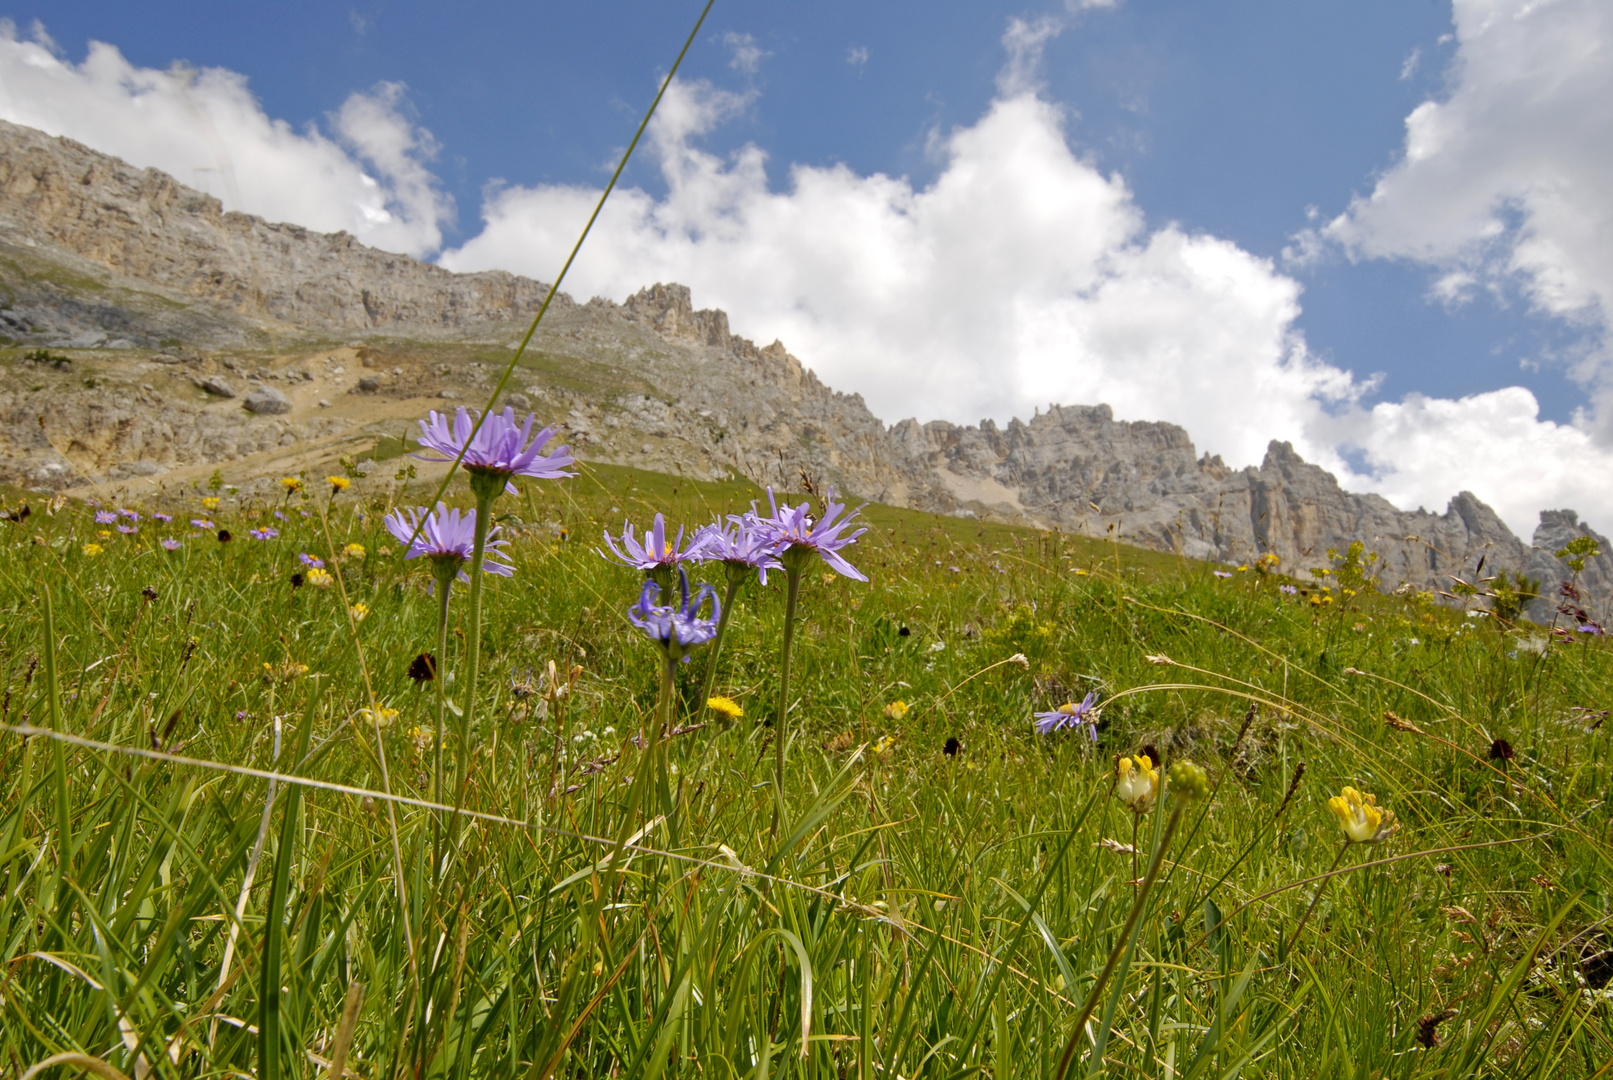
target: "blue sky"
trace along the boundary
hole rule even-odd
[[[615,235],[621,257],[577,281],[610,294],[631,291],[635,263],[691,282],[698,303],[722,304],[743,332],[776,332],[835,387],[863,391],[884,420],[895,421],[903,368],[885,384],[853,385],[867,358],[839,357],[857,326],[831,327],[833,302],[797,267],[795,292],[775,303],[701,267],[700,242],[720,222],[689,217],[696,172],[721,191],[734,187],[747,151],[761,183],[718,215],[777,232],[800,167],[843,172],[837,213],[867,204],[872,177],[906,180],[878,213],[898,221],[913,197],[957,182],[968,155],[947,141],[958,132],[985,132],[995,107],[1020,95],[1047,108],[1005,124],[1003,138],[1061,135],[1070,161],[1045,156],[1069,182],[1110,181],[1121,195],[1087,186],[1117,232],[1092,258],[1098,279],[1068,265],[1074,293],[1175,275],[1158,240],[1179,234],[1226,262],[1252,312],[1248,339],[1221,346],[1266,354],[1266,368],[1223,370],[1252,389],[1148,415],[1151,396],[1114,391],[1112,381],[1028,376],[1018,397],[915,400],[913,412],[962,420],[1026,412],[1036,390],[1108,392],[1122,416],[1182,422],[1201,443],[1247,465],[1268,436],[1289,438],[1351,484],[1440,510],[1454,483],[1477,491],[1527,532],[1529,477],[1485,478],[1500,466],[1476,460],[1467,474],[1436,460],[1507,436],[1523,441],[1496,460],[1545,453],[1556,487],[1534,495],[1613,513],[1613,495],[1580,476],[1601,451],[1607,303],[1598,270],[1570,252],[1545,270],[1528,244],[1533,210],[1499,163],[1528,138],[1496,118],[1482,49],[1517,52],[1521,39],[1498,39],[1495,14],[1521,17],[1510,0],[1380,0],[1326,4],[1157,2],[935,5],[719,1],[684,67],[691,123],[637,159],[626,180],[646,201]],[[395,131],[430,132],[434,155],[412,143],[400,172],[378,171],[397,215],[419,227],[364,238],[466,268],[499,265],[547,279],[552,229],[531,232],[530,259],[492,233],[519,235],[537,213],[564,218],[563,188],[599,186],[700,8],[697,3],[431,5],[420,3],[225,5],[194,3],[12,5],[6,11],[24,42],[39,19],[62,65],[83,74],[90,41],[112,45],[133,70],[161,72],[176,62],[235,74],[265,118],[320,136],[376,174],[359,119],[337,120],[355,95],[370,95]],[[1430,101],[1467,128],[1451,169],[1494,167],[1498,180],[1467,195],[1476,212],[1508,222],[1512,242],[1466,220],[1437,233],[1410,223],[1437,217],[1444,195],[1405,163],[1408,115]],[[963,329],[978,350],[1040,348],[1092,320],[1043,295],[1050,311],[1019,326]],[[1261,411],[1264,371],[1292,365],[1296,339],[1316,371],[1287,391],[1319,405],[1274,406],[1269,432],[1238,432],[1207,412]],[[1539,38],[1546,52],[1607,29],[1597,0],[1559,0]],[[0,98],[0,115],[58,128],[96,146],[101,129],[66,112],[30,112],[29,87],[13,78]],[[1148,355],[1191,354],[1219,316],[1183,301],[1196,328]],[[1437,418],[1416,397],[1460,403],[1522,387],[1539,407],[1534,429],[1524,400],[1489,398]],[[1533,145],[1553,177],[1604,165]],[[187,182],[209,187],[205,164],[188,175],[155,137],[148,156]],[[912,242],[947,258],[936,237],[965,226],[953,221]],[[1583,228],[1596,232],[1605,203],[1579,207]],[[268,216],[298,217],[298,207],[245,206]],[[744,234],[724,238],[726,255],[747,254]],[[146,142],[102,147],[134,159]],[[1002,298],[1005,311],[1029,304],[1023,291]],[[1015,24],[1030,35],[1022,52],[1009,40]],[[967,227],[993,229],[988,206]],[[908,305],[951,293],[916,291]],[[1491,83],[1532,76],[1505,69]],[[1117,252],[1137,265],[1114,271]],[[1566,298],[1549,292],[1567,274]],[[1592,72],[1580,93],[1602,87]]]

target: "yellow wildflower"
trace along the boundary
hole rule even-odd
[[[278,665],[267,662],[262,663],[264,681],[270,683],[286,682],[302,676],[309,670],[308,666],[288,659]]]
[[[356,543],[349,543],[344,547],[343,552],[345,557],[357,559],[364,559],[366,556],[366,550],[363,545]]]
[[[88,543],[83,545],[81,550],[85,556],[92,557],[96,557],[102,554],[104,550],[101,545],[94,543]]]
[[[894,746],[895,740],[891,735],[880,736],[880,738],[873,747],[873,753],[883,759],[888,759],[890,752]]]
[[[329,572],[320,568],[311,568],[306,575],[306,580],[309,585],[322,589],[329,589],[334,585],[334,579]]]
[[[725,720],[732,721],[740,718],[743,714],[741,706],[729,697],[719,695],[708,698],[706,707]]]
[[[910,706],[904,700],[897,700],[888,704],[883,708],[882,713],[886,718],[896,722],[902,721],[910,710]]]
[[[351,482],[347,477],[343,476],[331,475],[326,478],[332,488],[333,494],[343,491],[350,487]]]
[[[428,750],[434,740],[434,734],[432,730],[418,725],[410,729],[408,736],[419,753]]]
[[[1136,814],[1146,814],[1152,807],[1158,792],[1159,780],[1158,770],[1148,755],[1139,755],[1134,757],[1121,756],[1117,761],[1115,794]]]
[[[101,529],[97,531],[97,536],[101,539],[109,539],[112,534],[110,530]]]
[[[362,602],[354,603],[350,608],[350,614],[355,622],[362,622],[370,612],[368,605]]]
[[[1377,807],[1374,795],[1361,792],[1351,787],[1345,786],[1341,795],[1332,797],[1327,804],[1339,820],[1340,826],[1350,843],[1374,843],[1386,838],[1396,829],[1393,812],[1386,808]]]
[[[303,483],[301,479],[295,476],[285,476],[279,482],[288,494],[301,490]]]
[[[357,714],[380,728],[387,728],[399,715],[399,710],[379,705],[374,710],[368,709],[360,709]]]
[[[201,503],[204,509],[211,511],[215,510],[219,506],[220,500],[216,495],[202,498]]]

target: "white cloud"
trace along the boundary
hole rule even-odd
[[[1033,91],[1039,86],[1042,55],[1047,42],[1057,37],[1066,26],[1063,20],[1051,15],[1045,15],[1030,21],[1012,16],[1002,39],[1002,43],[1008,55],[1007,62],[998,74],[996,84],[1000,96],[1009,97]]]
[[[371,92],[352,94],[331,123],[338,142],[311,127],[299,133],[282,120],[270,120],[240,74],[217,68],[197,70],[177,65],[165,71],[134,67],[113,46],[94,41],[83,64],[72,64],[37,30],[30,41],[20,39],[11,23],[0,23],[0,117],[79,141],[142,167],[155,167],[220,198],[227,207],[324,231],[346,230],[372,246],[415,255],[430,254],[441,245],[441,224],[452,215],[452,205],[427,166],[437,148],[433,138],[401,113],[403,87],[385,82]]]
[[[869,49],[865,46],[854,46],[848,48],[846,61],[850,66],[861,67],[867,64],[869,57]]]
[[[1456,52],[1447,97],[1422,103],[1407,117],[1403,156],[1323,231],[1355,257],[1411,259],[1429,264],[1439,275],[1432,294],[1445,303],[1463,302],[1477,289],[1519,289],[1536,311],[1579,323],[1591,330],[1591,352],[1575,373],[1593,386],[1602,407],[1597,418],[1604,438],[1613,434],[1613,352],[1607,345],[1613,310],[1613,61],[1613,7],[1604,0],[1454,0]]]
[[[730,67],[747,75],[753,75],[758,71],[761,61],[772,54],[760,48],[751,34],[743,34],[730,31],[724,35],[724,43],[731,51]]]
[[[1602,530],[1613,524],[1613,487],[1606,479],[1613,470],[1613,456],[1581,428],[1539,420],[1537,399],[1521,386],[1455,399],[1431,399],[1415,393],[1396,403],[1378,403],[1368,411],[1353,410],[1336,425],[1343,442],[1360,450],[1377,475],[1357,481],[1359,489],[1375,491],[1399,506],[1441,509],[1451,493],[1464,488],[1477,491],[1527,542],[1540,508],[1576,508]]]

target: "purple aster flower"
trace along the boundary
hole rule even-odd
[[[1212,571],[1213,576],[1225,579],[1233,576],[1231,572],[1217,571]]]
[[[279,520],[283,521],[286,520],[285,515],[278,509],[274,511],[274,517]]]
[[[1286,584],[1279,586],[1279,591],[1288,595],[1296,595],[1298,591],[1297,587],[1289,584]]]
[[[777,545],[761,527],[757,518],[751,514],[729,516],[729,527],[714,523],[704,527],[696,533],[691,549],[698,552],[697,558],[706,561],[722,562],[732,570],[742,567],[757,569],[761,585],[766,585],[767,570],[783,568],[777,557]]]
[[[824,515],[817,521],[810,516],[810,503],[805,502],[793,508],[786,505],[781,511],[775,502],[771,488],[767,491],[773,512],[768,518],[757,518],[758,531],[773,544],[781,556],[790,551],[816,552],[831,569],[845,576],[864,582],[869,580],[839,553],[842,549],[854,543],[867,529],[861,528],[847,536],[843,532],[860,511],[861,507],[842,517],[845,505],[835,501],[834,487],[830,486],[824,494]]]
[[[402,543],[409,545],[405,559],[424,557],[432,561],[440,576],[455,576],[459,581],[468,583],[469,579],[463,568],[473,555],[476,524],[476,510],[451,509],[439,501],[435,511],[398,509],[385,516],[384,522],[389,532]],[[494,538],[500,530],[497,525],[489,529],[482,567],[485,572],[507,577],[513,575],[513,567],[495,559],[507,558],[499,549],[507,545],[507,541]]]
[[[1091,714],[1097,697],[1096,691],[1088,693],[1080,704],[1067,703],[1052,711],[1034,714],[1034,725],[1038,733],[1044,735],[1068,727],[1085,726],[1092,741],[1096,742],[1096,717]]]
[[[311,568],[322,569],[325,565],[324,561],[305,552],[300,552],[298,556],[299,560],[306,566]]]
[[[250,530],[249,535],[252,539],[263,541],[271,540],[278,538],[279,534],[278,530],[271,527],[266,527],[262,528]]]
[[[169,551],[173,551],[182,546],[181,541],[167,537],[163,537],[160,542],[162,547]]]
[[[138,512],[128,509],[119,509],[118,514],[128,519],[132,522],[137,523],[141,520],[141,516]]]
[[[422,448],[440,455],[416,454],[417,459],[434,462],[453,461],[463,452],[463,463],[469,473],[504,478],[506,492],[516,494],[517,490],[508,480],[516,475],[544,480],[573,476],[564,469],[575,462],[565,445],[545,455],[542,448],[554,437],[555,429],[547,426],[532,437],[535,416],[529,414],[524,423],[517,425],[513,408],[487,415],[479,430],[475,430],[477,414],[461,406],[451,424],[446,415],[430,410],[428,420],[420,421],[421,436],[416,440]]]
[[[617,547],[617,539],[605,532],[604,539],[615,558],[626,566],[643,570],[669,569],[681,562],[701,558],[702,536],[698,532],[687,548],[679,549],[683,542],[684,530],[680,527],[676,539],[668,544],[663,516],[657,512],[653,520],[652,528],[645,532],[642,545],[636,538],[634,527],[624,521],[624,532],[619,539],[621,546]],[[602,550],[598,552],[603,556],[609,558]]]
[[[117,531],[126,535],[138,532],[138,527],[133,524],[119,524],[115,527]]]
[[[659,597],[660,587],[654,580],[645,582],[638,603],[628,609],[628,619],[652,640],[660,644],[669,657],[689,661],[689,648],[708,642],[715,636],[721,611],[715,588],[708,584],[701,585],[692,598],[686,571],[678,567],[681,603],[678,607],[652,604],[652,600]],[[702,619],[698,613],[708,599],[711,605],[711,615]]]
[[[107,525],[114,524],[117,520],[117,514],[113,511],[97,511],[94,516],[94,522],[99,525]]]
[[[152,514],[153,519],[165,523],[172,522],[172,515],[161,512],[156,512]]]
[[[201,530],[212,531],[215,527],[213,523],[209,520],[203,519],[191,519],[190,523],[193,527]]]

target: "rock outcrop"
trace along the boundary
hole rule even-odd
[[[363,424],[362,410],[414,394],[454,401],[468,381],[467,402],[490,383],[489,345],[504,356],[551,290],[540,282],[500,272],[463,274],[366,247],[347,234],[323,234],[234,212],[154,169],[138,169],[73,142],[0,121],[0,331],[14,342],[91,352],[111,382],[60,377],[14,360],[0,400],[11,433],[0,436],[0,478],[65,487],[79,477],[147,475],[187,461],[226,460]],[[759,481],[793,484],[802,470],[872,499],[942,512],[1019,521],[1090,535],[1106,535],[1199,559],[1246,563],[1269,551],[1294,573],[1319,565],[1357,539],[1377,555],[1382,585],[1440,588],[1498,570],[1527,574],[1552,590],[1567,574],[1554,552],[1589,530],[1570,509],[1544,512],[1531,544],[1523,543],[1472,493],[1459,493],[1442,514],[1400,511],[1381,497],[1344,492],[1331,474],[1302,460],[1288,443],[1272,442],[1260,467],[1237,469],[1197,452],[1187,432],[1174,424],[1116,420],[1106,405],[1053,407],[1027,421],[969,426],[906,419],[888,427],[856,396],[830,390],[779,342],[763,347],[732,334],[724,312],[696,309],[686,286],[658,283],[619,303],[556,296],[529,353],[541,362],[517,385],[520,400],[565,428],[583,453],[601,459],[690,474],[739,472]],[[275,361],[258,369],[244,401],[178,400],[141,379],[189,348],[192,386],[235,394],[206,351],[254,351]],[[284,367],[283,356],[350,337],[397,367],[353,381],[336,368],[313,388],[314,375]],[[1592,559],[1579,579],[1585,607],[1604,614],[1613,599],[1613,555]],[[452,364],[433,364],[409,353],[420,343],[475,343]],[[320,392],[344,394],[342,417],[307,411]],[[1531,614],[1549,617],[1556,599],[1541,598]],[[288,397],[265,379],[297,386]]]

